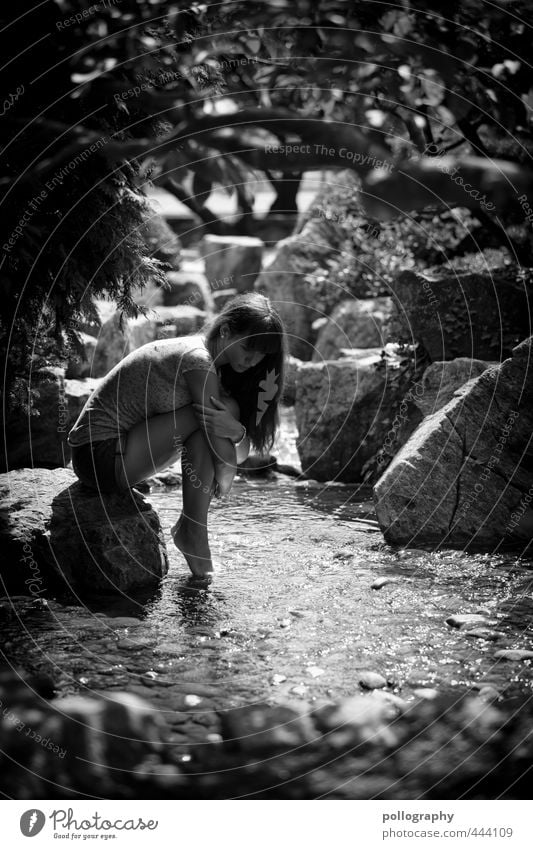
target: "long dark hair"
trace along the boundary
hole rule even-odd
[[[260,453],[270,449],[274,441],[278,420],[278,406],[283,393],[286,344],[284,328],[280,317],[267,298],[257,293],[249,293],[238,296],[231,300],[208,327],[206,333],[207,346],[213,355],[222,325],[227,325],[231,334],[247,336],[246,345],[264,354],[263,359],[255,366],[241,373],[237,373],[227,364],[220,367],[219,372],[221,383],[226,392],[236,400],[240,409],[240,420],[246,428],[253,446]]]

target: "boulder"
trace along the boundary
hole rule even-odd
[[[213,296],[211,293],[208,282],[203,275],[182,271],[173,271],[167,273],[168,288],[163,291],[163,305],[168,306],[187,305],[196,307],[202,310],[213,310]]]
[[[129,319],[125,318],[118,309],[103,322],[98,334],[96,347],[94,352],[91,371],[91,377],[102,377],[133,349],[129,347],[128,338]]]
[[[103,323],[97,342],[92,364],[91,374],[92,378],[104,376],[129,353],[146,344],[159,338],[169,338],[167,327],[171,327],[170,336],[187,335],[199,331],[205,322],[207,316],[205,312],[192,305],[180,305],[178,306],[160,306],[156,309],[150,310],[148,315],[130,319],[122,318],[121,312],[117,311]]]
[[[297,372],[295,409],[299,436],[297,444],[304,475],[319,480],[360,481],[364,475],[364,466],[379,450],[391,426],[394,406],[402,397],[408,385],[408,378],[405,372],[377,356],[372,361],[341,360],[302,364]]]
[[[470,271],[463,268],[455,269],[451,266],[440,266],[422,273],[406,270],[400,273],[391,284],[396,311],[404,332],[410,340],[422,343],[433,362],[463,357],[499,362],[510,355],[512,348],[529,334],[533,317],[532,271],[506,266]]]
[[[290,352],[299,359],[310,360],[314,352],[315,332],[312,326],[317,319],[324,318],[327,306],[333,296],[337,301],[342,293],[328,291],[327,268],[338,262],[343,242],[343,234],[336,224],[321,218],[310,218],[300,232],[279,242],[270,263],[264,267],[255,284],[256,289],[263,292],[270,298],[285,324]]]
[[[212,290],[231,287],[236,289],[238,293],[253,291],[255,280],[261,268],[264,245],[261,239],[247,236],[228,236],[206,235],[200,244],[200,253],[204,260],[205,266],[205,272]]]
[[[193,305],[180,305],[173,307],[158,307],[156,311],[156,338],[158,338],[162,327],[166,325],[175,325],[176,329],[176,336],[182,336],[196,333],[201,330],[207,319],[207,313]]]
[[[419,409],[423,416],[429,415],[441,408],[451,400],[455,392],[470,380],[476,378],[488,368],[497,364],[466,357],[460,357],[452,360],[436,362],[429,365],[425,371],[420,382],[420,388],[413,396],[414,402]]]
[[[225,289],[221,289],[213,292],[213,296],[214,308],[216,312],[220,312],[224,307],[228,303],[236,297],[238,293],[235,288],[229,288]]]
[[[64,467],[70,459],[70,449],[66,441],[68,430],[69,414],[65,389],[65,370],[58,367],[48,367],[32,373],[30,389],[34,391],[31,413],[24,413],[19,410],[7,417],[5,436],[5,450],[2,454],[1,467],[3,471],[24,466],[51,468]]]
[[[288,354],[285,359],[285,372],[283,398],[282,400],[285,405],[290,406],[294,405],[296,398],[296,388],[298,372],[301,365],[303,364],[302,361]]]
[[[533,463],[533,372],[531,365],[533,336],[514,349],[512,357],[499,366],[487,369],[477,378],[465,384],[443,408],[426,417],[394,459],[374,488],[377,516],[387,542],[411,546],[451,547],[490,551],[509,548],[524,550],[529,546],[533,535],[533,520],[531,474]]]
[[[344,300],[336,306],[319,331],[312,359],[317,362],[339,358],[342,349],[352,348],[363,349],[384,346],[385,342],[385,325],[392,310],[392,299],[384,297],[360,300]]]
[[[133,489],[124,494],[100,495],[83,486],[71,470],[20,469],[0,476],[0,534],[4,556],[0,573],[4,583],[10,589],[17,588],[36,596],[46,593],[60,582],[78,591],[123,593],[156,586],[168,570],[165,542],[158,515],[145,498]]]

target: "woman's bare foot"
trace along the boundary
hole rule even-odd
[[[214,571],[207,536],[207,531],[198,524],[189,521],[182,515],[178,521],[171,529],[171,534],[175,545],[182,552],[193,575],[200,578],[211,576]]]

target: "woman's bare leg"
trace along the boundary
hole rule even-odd
[[[183,511],[178,521],[172,529],[172,536],[175,544],[183,554],[193,574],[199,577],[203,577],[213,572],[207,532],[207,516],[214,489],[216,475],[221,491],[229,491],[235,471],[235,450],[229,440],[224,440],[219,459],[214,461],[207,439],[199,427],[193,408],[188,406],[156,416],[138,424],[129,431],[123,455],[117,457],[116,478],[122,489],[133,485],[166,468],[182,454],[183,490]]]
[[[182,480],[183,512],[171,531],[174,542],[184,556],[193,574],[199,578],[211,574],[213,570],[207,532],[207,516],[214,489],[215,467],[207,439],[200,429],[192,407],[188,406],[149,419],[133,427],[128,434],[124,454],[117,458],[120,462],[117,466],[117,479],[122,487],[132,486],[168,466],[182,454]],[[228,439],[228,458],[231,458],[231,444]]]
[[[183,511],[172,531],[173,540],[184,556],[194,576],[203,577],[212,574],[213,569],[208,539],[207,520],[209,507],[214,490],[215,470],[211,453],[204,435],[199,429],[191,435],[186,442],[182,458],[183,484],[182,482]]]
[[[186,441],[198,428],[198,422],[191,405],[167,413],[155,416],[134,426],[128,433],[124,454],[118,457],[116,472],[117,481],[122,488],[133,486],[148,477],[166,468],[177,460]]]

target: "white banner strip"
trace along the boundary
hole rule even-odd
[[[437,801],[422,802],[384,801],[286,801],[282,800],[226,801],[150,800],[82,801],[25,800],[19,801],[4,801],[0,809],[2,817],[2,845],[9,849],[30,846],[34,849],[71,844],[101,846],[105,845],[125,849],[132,847],[170,847],[189,846],[199,849],[265,849],[293,847],[324,849],[329,846],[410,848],[447,847],[503,847],[507,849],[528,849],[532,846],[531,825],[526,816],[530,803],[518,801]]]

